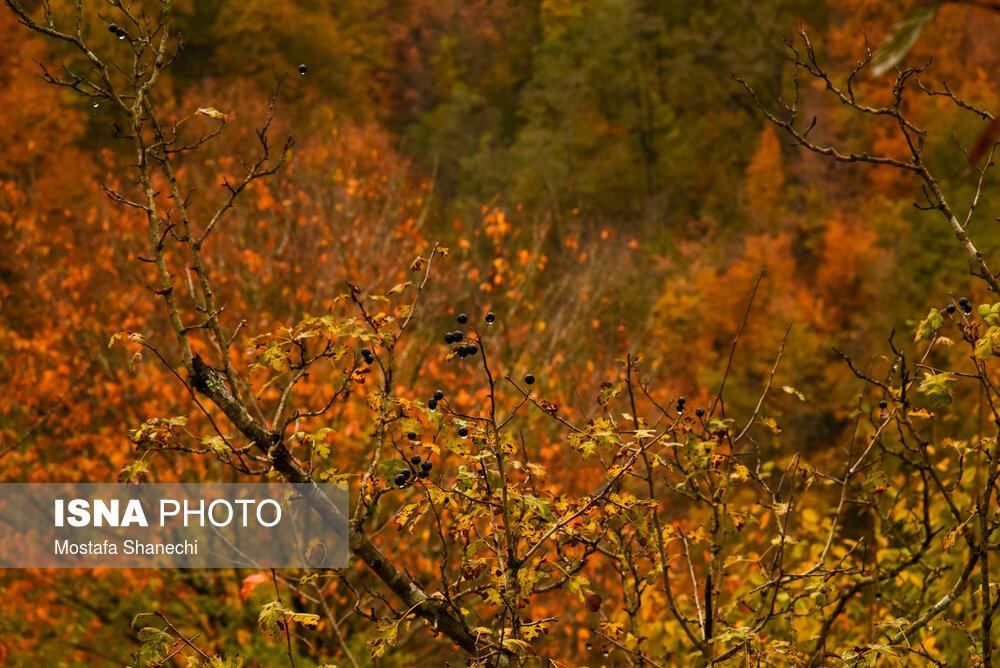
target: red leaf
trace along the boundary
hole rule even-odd
[[[974,146],[969,153],[968,160],[970,165],[975,166],[979,162],[996,140],[1000,130],[1000,118],[994,118],[988,125]]]
[[[243,581],[240,594],[243,600],[246,601],[253,589],[268,579],[266,573],[258,573],[246,577]]]

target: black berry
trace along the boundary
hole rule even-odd
[[[461,426],[458,430],[458,432],[459,436],[463,438],[467,437],[469,432],[467,427],[463,426]]]
[[[465,325],[468,321],[468,317],[466,314],[462,313],[457,316],[457,323]]]
[[[365,347],[360,350],[362,356],[368,358],[366,357],[372,356],[372,352],[369,348]]]
[[[427,478],[429,474],[428,471],[424,470],[420,470],[417,475],[418,475],[418,478],[425,479]]]
[[[972,312],[972,306],[968,304],[966,304],[963,309],[963,312],[967,315],[971,314]]]
[[[700,418],[704,416],[705,415],[705,411],[703,408],[699,407],[700,408],[697,408],[695,412],[696,416]]]
[[[485,316],[485,321],[487,324],[491,324],[495,321],[496,317],[495,313],[491,311],[492,312],[488,312]]]
[[[457,343],[462,341],[466,337],[462,331],[457,330],[452,333],[453,342]]]
[[[407,481],[407,476],[400,472],[395,478],[395,482],[398,487],[404,487]]]
[[[677,400],[678,405],[682,406],[686,403],[686,399],[684,396],[680,396]]]
[[[112,23],[108,25],[108,31],[113,34],[118,32],[119,28],[116,23]]]
[[[436,410],[438,402],[434,399],[433,398],[427,401],[427,407],[432,411]]]
[[[414,465],[419,465],[421,461],[421,459],[420,455],[413,455],[410,459],[411,463]]]
[[[478,350],[477,346],[472,344],[470,344],[466,346],[466,354],[471,356],[477,354]]]
[[[458,347],[457,351],[457,355],[461,358],[465,358],[468,354],[468,350],[466,346],[462,345]]]
[[[412,474],[412,471],[408,468],[406,468],[401,471],[400,475],[404,476],[405,479],[409,479]]]
[[[963,297],[958,300],[959,306],[963,308],[964,310],[968,304],[969,303],[967,298]]]
[[[955,305],[953,304],[948,304],[946,307],[946,311],[950,314],[951,314],[955,313],[956,309]]]
[[[444,342],[449,345],[454,342],[453,341],[453,332],[447,332],[444,337]]]
[[[432,469],[433,465],[431,461],[427,460],[426,460],[421,463],[421,470],[425,471],[429,471]]]
[[[440,389],[435,391],[434,395],[434,399],[439,401],[443,399],[444,397],[444,392]]]
[[[307,72],[307,67],[305,64],[301,64],[298,66],[298,70],[301,75],[305,75]]]
[[[126,34],[125,30],[119,27],[116,31],[117,36],[121,39],[123,39],[126,35]]]
[[[416,432],[411,431],[406,434],[407,439],[413,441],[411,440],[416,440],[417,436]]]
[[[532,385],[535,381],[535,376],[534,378],[533,374],[528,373],[524,378],[524,382],[528,385]]]
[[[887,400],[883,399],[879,401],[879,408],[883,410],[887,408]]]

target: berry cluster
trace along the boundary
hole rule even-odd
[[[437,409],[438,403],[444,399],[445,395],[443,391],[439,389],[434,392],[432,397],[427,401],[427,406],[429,410],[433,412]]]
[[[398,487],[403,488],[413,481],[414,471],[417,479],[426,479],[433,466],[431,460],[422,460],[421,455],[414,455],[410,458],[410,462],[414,468],[407,467],[397,474],[394,481]]]
[[[971,315],[972,311],[972,307],[967,298],[963,297],[958,300],[958,305],[963,311],[965,315]],[[945,309],[948,314],[954,314],[957,310],[954,303],[949,303]]]
[[[361,354],[364,361],[367,365],[371,365],[375,360],[374,356],[371,350],[367,347],[361,349]]]
[[[461,358],[476,355],[479,351],[478,346],[460,330],[446,332],[444,339],[445,345],[462,344],[453,350],[457,356]],[[461,325],[465,325],[469,322],[469,318],[467,314],[463,313],[457,316],[457,322]],[[488,312],[485,317],[487,325],[495,323],[496,315],[492,312]]]
[[[120,39],[124,39],[127,34],[123,28],[114,23],[110,23],[108,26],[108,31],[113,34],[117,35]]]
[[[680,396],[677,400],[676,411],[679,415],[683,414],[685,408],[686,400],[685,396]]]
[[[429,410],[434,411],[437,409],[438,403],[443,400],[445,395],[442,390],[439,389],[435,391],[433,396],[427,402],[427,406]]]
[[[456,348],[455,352],[459,357],[463,358],[470,355],[474,355],[478,352],[478,348],[475,344],[471,343],[463,343]],[[463,332],[457,330],[446,334],[444,339],[446,344],[450,345],[464,341],[466,337]]]

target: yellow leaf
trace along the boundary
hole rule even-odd
[[[943,548],[946,552],[950,552],[956,541],[959,531],[958,527],[951,529],[943,538],[942,543]]]
[[[427,511],[427,505],[423,501],[409,504],[403,507],[392,520],[399,530],[406,528],[412,533],[413,527],[416,523]]]
[[[521,627],[521,635],[526,640],[531,641],[537,638],[548,629],[548,623],[544,622],[539,622],[535,623],[523,624]]]
[[[699,526],[696,530],[688,533],[687,537],[691,542],[696,544],[700,542],[708,541],[710,539],[710,535],[703,526]]]
[[[498,590],[494,588],[490,588],[485,591],[484,597],[487,602],[498,606],[503,604],[503,600]]]
[[[780,435],[782,431],[781,427],[777,423],[774,418],[770,417],[766,417],[760,420],[761,424],[767,427],[776,435]]]
[[[308,629],[315,629],[319,626],[320,618],[317,614],[299,613],[293,613],[289,612],[286,616],[290,620]]]
[[[206,116],[213,119],[218,120],[226,121],[228,115],[212,107],[206,107],[204,108],[199,108],[196,112],[196,114]]]

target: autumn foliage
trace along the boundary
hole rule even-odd
[[[6,665],[350,666],[993,665],[997,538],[1000,317],[993,156],[999,11],[990,3],[713,3],[612,0],[501,3],[111,2],[101,7],[7,1],[0,19],[0,383],[0,482],[289,480],[350,484],[352,566],[339,570],[96,571],[10,570],[1,573],[0,662]],[[894,43],[900,57],[874,75]]]

